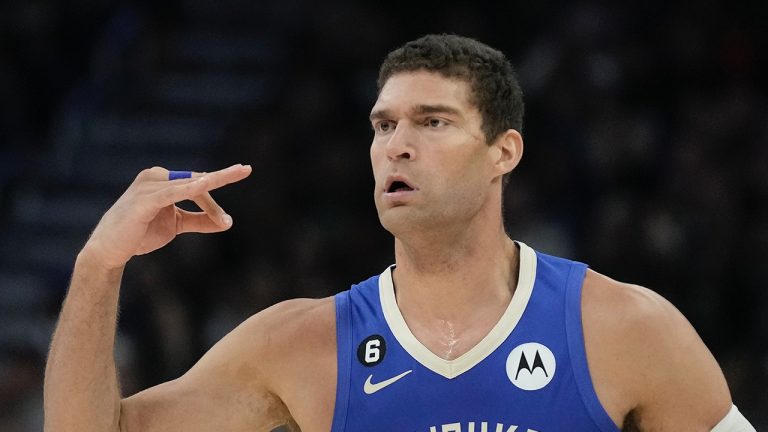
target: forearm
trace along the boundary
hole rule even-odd
[[[118,431],[119,427],[120,394],[113,353],[116,328],[118,300],[122,268],[106,270],[84,250],[77,258],[68,294],[64,302],[52,343],[47,364],[44,389],[45,431]]]
[[[65,432],[118,431],[121,427],[121,400],[113,352],[114,348],[120,283],[124,266],[133,256],[146,254],[166,245],[179,234],[187,232],[213,233],[228,230],[233,222],[211,197],[209,191],[243,179],[252,172],[249,166],[235,165],[226,169],[208,173],[187,173],[186,178],[172,178],[171,172],[159,167],[143,170],[118,200],[104,215],[92,233],[88,243],[77,258],[70,287],[61,312],[50,350],[44,386],[45,431]],[[204,212],[190,212],[177,208],[174,203],[193,199]]]

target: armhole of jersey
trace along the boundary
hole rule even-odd
[[[331,432],[344,432],[346,425],[347,413],[349,401],[349,394],[351,367],[351,310],[349,298],[350,292],[346,291],[335,295],[337,352],[337,375],[336,394],[333,418]]]
[[[575,380],[582,400],[593,421],[600,431],[607,432],[616,432],[620,430],[607,413],[600,402],[593,385],[587,361],[583,331],[581,300],[582,288],[587,266],[580,263],[576,263],[571,266],[566,283],[566,294],[565,315],[566,331],[569,350]]]

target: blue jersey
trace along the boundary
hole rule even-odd
[[[392,267],[336,296],[338,379],[332,432],[492,432],[619,431],[597,399],[588,370],[581,321],[581,289],[586,270],[583,264],[538,253],[519,242],[521,252],[518,283],[510,304],[497,324],[480,343],[457,359],[445,360],[431,352],[416,339],[407,326],[397,306],[392,278]]]

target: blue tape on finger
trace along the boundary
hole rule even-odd
[[[192,172],[190,171],[170,171],[169,174],[169,180],[185,179],[193,177],[192,176]]]

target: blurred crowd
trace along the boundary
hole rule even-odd
[[[127,267],[121,295],[120,328],[116,352],[125,395],[183,374],[216,341],[250,315],[286,298],[329,296],[380,271],[393,261],[392,238],[379,226],[373,202],[368,150],[372,133],[366,117],[375,99],[377,66],[389,50],[426,33],[447,32],[474,37],[505,52],[517,68],[525,96],[525,155],[504,196],[508,233],[541,251],[583,261],[613,278],[650,287],[671,300],[691,321],[723,367],[736,403],[757,428],[768,427],[768,299],[768,46],[768,3],[739,6],[732,2],[656,1],[631,4],[595,0],[516,2],[389,2],[276,2],[180,0],[156,3],[137,0],[26,0],[0,3],[0,431],[42,431],[42,382],[46,351],[76,253],[101,215],[141,168],[157,164],[173,169],[212,170],[233,163],[251,163],[255,173],[245,182],[213,194],[236,222],[229,232],[212,236],[188,235],[153,254],[135,258]]]

